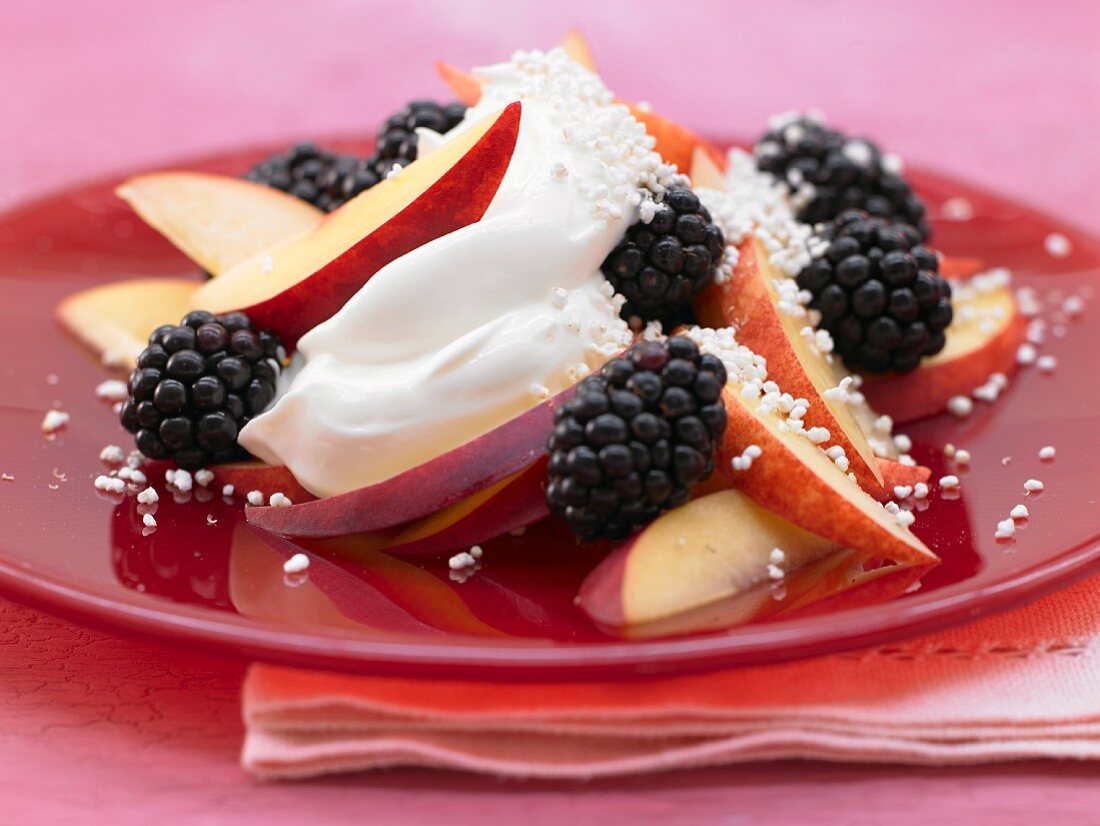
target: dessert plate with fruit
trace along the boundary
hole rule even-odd
[[[617,100],[598,77],[587,44],[574,33],[558,47],[469,72],[438,66],[458,103],[413,102],[387,120],[375,138],[233,153],[72,189],[0,216],[1,334],[9,359],[0,488],[0,587],[8,594],[93,622],[282,662],[343,668],[558,675],[648,673],[785,659],[898,639],[1015,604],[1085,574],[1100,556],[1094,489],[1100,419],[1094,364],[1100,340],[1089,315],[1100,270],[1100,244],[1074,228],[957,181],[909,169],[873,141],[837,130],[817,112],[779,114],[746,145],[707,140],[642,105]]]

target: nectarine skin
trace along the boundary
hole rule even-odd
[[[518,136],[522,105],[517,102],[507,106],[476,144],[439,178],[402,210],[340,254],[277,295],[250,305],[235,308],[249,314],[257,328],[275,330],[288,347],[293,347],[301,336],[333,315],[377,272],[391,262],[433,240],[479,221],[489,206],[507,170]],[[327,216],[326,221],[335,220],[340,210]]]
[[[432,514],[529,467],[545,455],[547,438],[553,427],[553,411],[573,395],[573,387],[487,433],[449,452],[382,482],[332,497],[289,507],[252,507],[245,512],[250,523],[278,534],[296,537],[334,537],[379,530],[408,522]]]
[[[769,378],[777,382],[782,391],[811,402],[804,419],[807,428],[820,427],[829,430],[831,443],[844,448],[852,471],[869,490],[882,485],[877,467],[873,466],[873,453],[857,423],[852,419],[847,431],[821,394],[799,356],[769,290],[768,280],[755,238],[750,235],[739,246],[739,259],[728,283],[711,285],[697,300],[697,310],[703,323],[715,327],[731,325],[737,330],[737,340],[766,359]]]
[[[116,194],[130,205],[140,217],[200,266],[215,276],[273,245],[310,230],[322,220],[323,212],[298,198],[273,188],[232,177],[205,173],[165,171],[136,176],[118,187]]]
[[[258,490],[265,495],[265,499],[275,492],[282,493],[296,503],[308,502],[316,498],[303,487],[284,465],[269,465],[256,460],[209,466],[208,470],[216,474],[210,489],[219,492],[226,485],[234,485],[234,495],[243,499],[249,491]],[[163,478],[165,471],[176,466],[171,461],[148,461],[143,468],[150,479]]]
[[[910,373],[866,377],[861,389],[870,404],[877,412],[890,415],[897,425],[944,413],[950,398],[959,395],[968,396],[977,387],[985,383],[993,373],[998,372],[1010,376],[1017,370],[1016,353],[1026,337],[1027,319],[1017,311],[983,346],[952,359],[929,363]]]
[[[931,468],[919,465],[906,465],[888,458],[876,457],[876,462],[883,477],[884,483],[882,488],[866,491],[879,501],[884,502],[894,499],[894,488],[898,486],[911,487],[919,483],[927,483],[931,476]]]
[[[800,436],[778,431],[778,422],[752,411],[741,399],[739,386],[731,385],[723,392],[729,418],[725,435],[718,451],[716,466],[733,485],[766,509],[802,528],[867,556],[911,564],[931,564],[939,559],[921,541],[899,525],[857,485],[850,482],[823,452]],[[761,448],[762,454],[745,470],[733,470],[731,460],[753,443]]]
[[[396,538],[397,543],[384,548],[386,553],[398,555],[430,554],[465,549],[535,523],[550,516],[545,494],[546,462],[544,458],[522,472],[498,492],[456,521],[441,527],[439,531],[408,542],[401,542],[401,535]]]

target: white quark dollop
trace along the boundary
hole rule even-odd
[[[385,480],[487,432],[569,386],[629,345],[631,333],[619,316],[621,302],[600,273],[600,264],[638,214],[640,186],[661,193],[675,172],[652,151],[653,141],[596,77],[556,49],[549,53],[519,52],[507,63],[475,71],[484,86],[481,100],[445,140],[516,100],[523,104],[515,153],[498,191],[481,221],[420,247],[380,270],[338,313],[303,337],[298,345],[305,362],[272,408],[245,426],[239,440],[253,454],[270,463],[285,464],[305,487],[318,496],[334,495]]]

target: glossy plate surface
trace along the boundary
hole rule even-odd
[[[1025,368],[999,400],[961,421],[944,416],[905,428],[914,441],[913,455],[938,477],[945,471],[941,448],[948,442],[967,448],[974,458],[956,500],[933,495],[915,530],[944,560],[916,592],[889,603],[807,617],[776,620],[700,636],[643,642],[622,641],[598,631],[573,604],[578,585],[597,560],[560,533],[537,531],[487,545],[484,568],[464,583],[451,581],[445,558],[402,560],[371,553],[355,560],[315,555],[307,581],[292,588],[283,581],[282,562],[289,550],[246,528],[238,503],[196,495],[184,505],[162,495],[155,532],[144,536],[133,498],[120,503],[93,491],[102,446],[127,443],[109,406],[95,399],[94,387],[111,374],[53,322],[54,307],[63,296],[94,283],[152,275],[196,278],[195,268],[111,195],[115,179],[72,189],[0,216],[0,347],[4,394],[0,411],[0,588],[5,594],[89,622],[201,647],[292,664],[356,670],[551,679],[670,672],[789,659],[893,640],[1010,607],[1100,567],[1100,509],[1096,504],[1100,449],[1100,328],[1093,294],[1100,281],[1100,243],[1071,227],[961,183],[918,171],[912,175],[930,205],[939,249],[1014,269],[1016,285],[1037,287],[1050,326],[1043,352],[1059,359],[1052,375]],[[1019,501],[1028,504],[1032,518],[1011,544],[994,540],[994,525]],[[262,153],[241,152],[180,166],[236,174]],[[52,439],[39,430],[45,411],[55,406],[72,414],[71,424]],[[1075,320],[1060,317],[1060,302],[1072,293],[1087,296],[1085,312]],[[964,197],[974,212],[967,220],[946,220],[943,203]],[[1068,255],[1052,255],[1045,242],[1056,232],[1071,242]],[[1031,476],[1044,481],[1045,492],[1024,497],[1023,482]],[[1048,443],[1059,449],[1054,462],[1040,462],[1037,450]]]

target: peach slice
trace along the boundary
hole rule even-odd
[[[709,146],[692,131],[657,113],[647,109],[643,109],[634,104],[626,104],[634,117],[645,126],[647,133],[656,140],[655,149],[667,163],[676,165],[679,170],[691,170],[695,148]],[[712,149],[705,149],[706,153],[720,158],[720,153]]]
[[[167,171],[141,175],[130,179],[116,189],[116,194],[128,203],[143,220],[163,235],[191,259],[215,276],[280,242],[309,231],[324,217],[321,211],[298,198],[273,188],[231,177],[204,173]]]
[[[546,460],[541,460],[525,470],[432,515],[404,527],[384,548],[386,553],[402,555],[436,553],[468,548],[539,521],[550,515],[545,496]]]
[[[810,402],[805,418],[806,428],[819,427],[829,430],[831,444],[842,447],[857,478],[872,489],[881,488],[882,481],[873,450],[853,410],[845,400],[826,398],[825,391],[838,386],[846,374],[839,360],[821,352],[800,333],[809,323],[804,316],[794,316],[782,311],[775,281],[781,277],[769,263],[767,253],[752,235],[739,245],[739,260],[728,283],[711,285],[697,300],[697,310],[701,323],[714,327],[734,326],[738,341],[766,359],[769,378],[777,383],[782,391]]]
[[[721,190],[725,187],[724,174],[724,162],[719,153],[702,145],[694,146],[690,167],[689,175],[695,188],[704,188]]]
[[[892,565],[866,569],[857,553],[803,530],[765,510],[737,491],[727,490],[705,496],[664,514],[612,553],[586,578],[579,592],[579,606],[596,624],[630,638],[646,638],[726,628],[780,614],[808,611],[822,601],[839,608],[842,595],[849,606],[899,595],[930,566]],[[783,551],[782,582],[773,581],[768,574],[773,550]]]
[[[723,395],[728,414],[728,425],[716,459],[717,467],[737,489],[768,510],[802,528],[857,552],[867,558],[880,558],[900,563],[929,564],[938,560],[932,551],[838,468],[821,449],[785,425],[775,413],[760,410],[756,399],[747,397],[740,386],[730,382]],[[746,470],[735,470],[731,462],[750,445],[759,446],[761,453]]]
[[[570,388],[491,431],[429,461],[376,484],[335,496],[289,507],[254,507],[247,510],[248,522],[284,536],[307,537],[334,537],[379,530],[428,516],[482,491],[535,464],[545,453],[546,440],[553,426],[553,411],[572,396],[574,388]]]
[[[587,577],[580,590],[580,607],[598,624],[611,627],[642,626],[745,593],[766,580],[771,550],[781,548],[785,556],[785,566],[793,569],[838,550],[841,546],[801,529],[772,514],[736,490],[724,490],[704,496],[665,513],[617,549]]]
[[[596,63],[589,42],[579,29],[574,28],[569,30],[556,46],[563,49],[573,61],[592,72],[597,72]]]
[[[68,296],[57,306],[57,318],[68,331],[98,354],[105,364],[130,369],[148,342],[149,335],[159,326],[166,323],[176,323],[191,310],[191,300],[200,283],[172,278],[147,278],[110,283],[90,288]]]
[[[1027,321],[1019,311],[1012,291],[1007,287],[966,293],[965,282],[956,283],[955,320],[947,332],[947,344],[941,352],[924,362],[912,373],[865,377],[862,390],[873,408],[902,423],[938,414],[945,410],[949,399],[959,395],[968,396],[997,372],[1009,375],[1016,370],[1016,353],[1026,334]]]
[[[194,296],[193,306],[215,312],[241,310],[249,314],[258,327],[277,331],[289,348],[300,336],[337,312],[378,270],[399,257],[431,241],[480,220],[500,185],[516,145],[522,106],[517,102],[490,116],[398,174],[370,188],[324,218],[312,231],[269,248],[203,285]]]
[[[500,632],[476,618],[452,589],[428,573],[412,565],[377,552],[362,553],[355,567],[312,553],[308,576],[291,589],[284,582],[283,564],[291,555],[308,550],[255,529],[242,522],[234,527],[229,568],[229,594],[234,607],[244,616],[266,619],[296,627],[308,626],[346,630],[377,636],[387,633],[432,633],[444,629],[452,633],[483,636],[501,636]]]
[[[931,468],[919,465],[906,465],[892,459],[877,457],[876,462],[883,477],[883,488],[879,491],[869,491],[877,499],[882,502],[894,499],[894,487],[912,487],[918,483],[927,483],[931,476]]]
[[[462,103],[469,107],[477,104],[480,99],[481,93],[480,82],[472,75],[444,61],[436,61],[436,70],[440,77]]]

